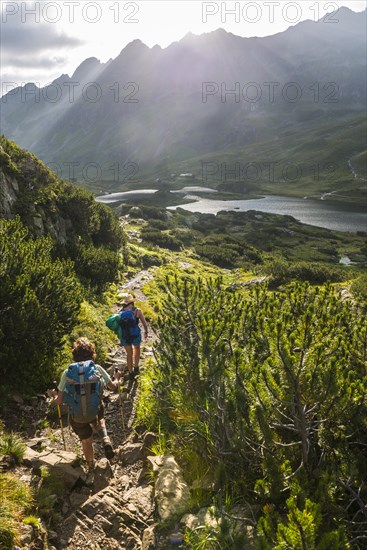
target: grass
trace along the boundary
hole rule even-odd
[[[337,194],[333,196],[333,200],[355,203],[364,197],[360,181],[355,180],[347,164],[350,157],[361,177],[367,178],[366,169],[365,152],[360,152],[365,130],[362,117],[344,119],[335,118],[332,123],[323,120],[322,125],[318,119],[294,126],[290,129],[279,124],[275,125],[275,136],[272,134],[263,141],[258,141],[237,149],[233,147],[225,151],[213,152],[188,159],[183,162],[172,162],[168,168],[169,172],[185,171],[197,174],[196,179],[189,185],[202,185],[230,192],[239,191],[245,182],[249,193],[265,193],[299,197],[315,195],[319,197],[321,193],[337,190]],[[223,168],[233,169],[237,162],[240,166],[240,173],[238,177],[229,175],[226,179],[223,175]],[[284,177],[284,171],[289,164],[297,167],[300,171],[299,177],[294,177],[290,171]],[[256,176],[246,172],[249,163],[255,164],[258,170]],[[270,174],[266,164],[270,162],[274,163],[274,179]],[[207,172],[204,167],[210,167]]]
[[[1,431],[0,436],[0,455],[4,455],[13,458],[15,462],[19,464],[22,462],[26,447],[22,440],[20,436],[12,432],[8,433]]]
[[[30,510],[33,504],[33,497],[31,489],[14,475],[10,473],[0,473],[0,548],[3,550],[12,550],[14,544],[18,541],[19,531],[19,526],[27,511]]]

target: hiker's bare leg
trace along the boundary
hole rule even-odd
[[[106,458],[110,460],[114,457],[115,453],[110,439],[107,433],[106,425],[105,420],[104,418],[100,418],[97,424],[98,434],[102,441]]]
[[[94,464],[94,459],[93,438],[93,433],[89,438],[81,440],[83,450],[85,458],[87,462],[88,466],[90,466]]]
[[[128,371],[131,372],[132,372],[133,368],[133,352],[131,344],[130,346],[124,346],[127,356],[127,363]]]
[[[134,366],[136,369],[139,365],[140,355],[140,345],[136,346],[134,346],[133,351],[134,362]]]
[[[100,438],[103,439],[107,437],[107,431],[106,427],[105,420],[106,419],[102,418],[98,421],[97,427],[97,431]]]

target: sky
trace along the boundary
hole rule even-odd
[[[130,1],[116,0],[67,0],[11,1],[3,0],[1,4],[0,66],[1,74],[1,95],[13,88],[29,82],[44,86],[65,73],[71,76],[80,63],[88,57],[95,57],[103,62],[116,57],[130,41],[139,38],[149,47],[159,44],[163,48],[184,37],[187,33],[202,34],[221,28],[236,35],[247,37],[271,35],[280,32],[305,19],[317,21],[321,24],[337,24],[338,20],[337,10],[342,6],[346,6],[356,12],[362,12],[367,6],[367,0],[355,0],[334,2],[313,0],[249,0],[245,1],[157,0]]]

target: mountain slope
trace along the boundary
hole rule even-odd
[[[4,133],[37,154],[66,179],[76,179],[83,185],[92,189],[118,190],[127,184],[134,185],[132,176],[152,173],[152,168],[174,161],[182,161],[208,153],[225,151],[279,138],[279,132],[285,122],[303,131],[303,122],[314,119],[320,126],[334,118],[346,122],[365,111],[365,30],[366,12],[356,14],[345,7],[337,12],[338,24],[305,21],[279,34],[263,38],[242,38],[221,30],[199,36],[190,34],[166,48],[149,48],[137,39],[123,49],[117,58],[104,64],[93,58],[84,61],[71,77],[64,75],[41,90],[30,84],[12,91],[2,98],[2,125]],[[363,143],[355,152],[363,152]]]

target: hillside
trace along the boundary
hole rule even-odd
[[[16,426],[27,446],[23,464],[19,436],[6,435],[0,425],[0,454],[4,470],[0,475],[0,482],[19,489],[33,488],[36,501],[17,514],[34,527],[31,533],[18,521],[15,541],[27,540],[30,550],[46,550],[47,544],[76,550],[82,546],[111,549],[171,550],[176,547],[195,550],[269,549],[288,545],[297,550],[305,539],[309,548],[359,550],[366,537],[366,491],[362,481],[365,475],[365,368],[366,328],[365,301],[350,294],[344,284],[315,286],[297,282],[270,292],[264,279],[242,269],[222,269],[197,258],[193,251],[172,251],[142,243],[137,239],[162,211],[151,209],[149,222],[136,217],[124,217],[125,228],[130,237],[130,278],[124,280],[121,290],[135,293],[153,328],[154,348],[143,346],[143,367],[132,387],[124,389],[122,406],[117,394],[106,395],[108,429],[118,452],[110,462],[104,458],[99,440],[95,440],[97,463],[93,485],[88,484],[75,435],[64,428],[68,453],[63,453],[58,418],[45,395],[15,395],[5,415],[8,425]],[[124,351],[111,346],[105,366],[112,372],[116,366],[125,371]],[[144,257],[158,263],[148,270],[139,271],[139,263]],[[34,411],[36,422],[29,422],[27,412]],[[14,473],[23,479],[15,486]]]
[[[306,21],[276,35],[263,38],[242,38],[221,30],[199,36],[190,34],[166,48],[149,48],[137,39],[125,47],[118,57],[104,64],[93,58],[85,60],[72,76],[62,75],[55,82],[41,90],[31,83],[10,92],[2,98],[2,127],[5,134],[42,158],[64,179],[75,180],[91,190],[101,192],[143,187],[155,177],[170,179],[170,174],[193,168],[197,177],[201,177],[201,161],[213,160],[219,164],[235,160],[242,163],[265,161],[307,165],[333,163],[338,165],[337,186],[345,195],[351,191],[356,198],[360,195],[347,161],[365,151],[360,127],[365,107],[365,12],[356,14],[344,7],[337,12],[338,24]],[[329,186],[327,170],[315,184],[308,173],[301,178],[300,186],[309,185],[312,192]],[[254,183],[254,188],[274,190],[264,176]],[[366,170],[359,158],[358,169],[365,179]],[[298,193],[297,187],[288,186],[284,193]],[[341,128],[348,132],[348,139],[344,139]]]
[[[115,250],[121,245],[122,234],[119,228],[115,214],[109,209],[95,202],[92,194],[66,181],[60,179],[35,156],[23,150],[14,143],[1,136],[0,141],[0,217],[10,219],[18,215],[34,236],[51,235],[59,245],[74,243],[82,238],[89,244],[96,246],[103,245]]]
[[[0,173],[0,244],[1,256],[0,275],[1,281],[0,302],[0,371],[3,381],[0,397],[0,404],[8,396],[7,388],[18,384],[18,378],[13,375],[26,356],[28,368],[22,374],[24,389],[36,388],[41,389],[52,380],[55,373],[50,368],[50,363],[55,364],[55,372],[63,359],[63,353],[68,347],[73,334],[87,323],[87,331],[95,337],[95,331],[91,319],[105,310],[108,298],[104,293],[118,277],[123,264],[123,258],[125,237],[114,211],[95,202],[91,194],[71,184],[58,179],[39,159],[2,137],[0,141],[1,168]],[[100,348],[101,357],[105,355],[108,338],[104,334]]]

